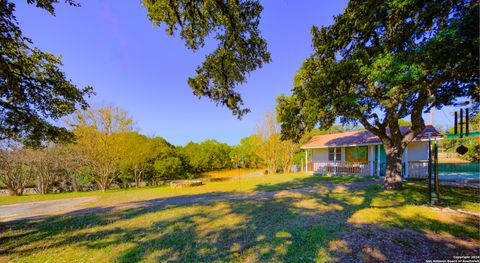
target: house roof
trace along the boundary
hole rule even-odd
[[[381,140],[375,135],[369,131],[365,130],[358,130],[356,131],[319,135],[312,137],[312,139],[300,148],[325,148],[335,146],[358,146],[363,145],[382,144]],[[422,133],[416,137],[413,141],[417,141],[424,140],[428,139],[428,134],[430,133],[432,138],[439,138],[444,137],[431,125],[427,125]],[[403,135],[409,130],[409,126],[404,126],[400,128],[402,133]],[[387,133],[389,132],[387,129]]]

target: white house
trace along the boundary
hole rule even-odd
[[[321,174],[353,174],[375,176],[383,176],[385,173],[386,154],[382,142],[377,136],[366,130],[355,131],[314,136],[312,139],[301,147],[306,153],[306,171]],[[407,147],[403,155],[403,177],[425,177],[428,173],[428,138],[435,139],[439,139],[443,137],[433,126],[428,125],[421,134],[414,139]],[[410,127],[401,127],[402,133],[406,133]]]

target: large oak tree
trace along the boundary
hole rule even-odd
[[[422,113],[427,112],[431,109],[454,104],[458,98],[468,97],[478,102],[479,97],[478,78],[479,54],[479,2],[474,0],[427,1],[401,0],[351,0],[344,13],[336,17],[334,24],[330,26],[312,29],[314,53],[306,59],[295,77],[293,94],[288,97],[283,95],[278,98],[277,110],[280,116],[283,136],[298,139],[304,132],[317,126],[328,129],[337,119],[345,124],[350,123],[362,125],[382,140],[387,154],[387,165],[385,181],[385,189],[398,189],[402,188],[401,165],[401,157],[408,143],[423,131],[425,124]],[[412,124],[406,133],[401,132],[399,120],[409,116]]]
[[[68,140],[72,138],[72,134],[63,127],[52,124],[52,120],[58,120],[80,108],[84,108],[88,106],[84,98],[91,93],[91,87],[77,88],[65,75],[61,68],[62,64],[59,57],[34,47],[32,40],[23,35],[14,16],[15,4],[6,0],[0,0],[0,139],[17,139],[36,146],[47,140],[53,141]],[[54,15],[54,5],[59,0],[26,0],[31,4],[44,9]],[[77,5],[73,0],[65,0],[72,5]]]
[[[177,30],[188,49],[197,50],[205,46],[206,39],[215,40],[218,44],[215,50],[208,54],[203,62],[196,70],[197,75],[189,78],[188,82],[195,94],[200,97],[206,96],[216,103],[227,106],[239,119],[250,110],[243,107],[243,101],[240,94],[236,89],[238,85],[245,83],[247,74],[261,67],[271,61],[266,42],[261,36],[259,28],[260,17],[263,7],[257,0],[213,0],[203,1],[181,0],[143,0],[142,4],[147,8],[149,18],[157,27],[165,23],[167,33],[172,36]]]
[[[260,16],[263,8],[257,0],[222,0],[202,1],[180,0],[143,0],[142,4],[148,11],[148,17],[157,27],[165,23],[167,33],[171,35],[178,31],[188,48],[194,50],[202,49],[208,39],[215,40],[218,44],[217,48],[205,57],[204,62],[197,68],[195,77],[189,78],[188,82],[195,94],[200,97],[207,96],[217,104],[226,105],[239,119],[250,110],[243,107],[243,101],[240,94],[235,88],[246,82],[247,75],[271,61],[266,42],[260,34],[259,26]],[[61,72],[61,58],[33,47],[32,40],[23,35],[14,16],[15,4],[7,0],[0,0],[0,139],[14,138],[22,140],[26,143],[38,146],[44,141],[56,141],[72,139],[72,134],[62,127],[52,124],[52,120],[57,120],[79,108],[86,109],[88,105],[84,98],[92,92],[90,87],[79,89]],[[74,0],[25,0],[30,3],[55,15],[55,4],[62,2],[75,6],[80,5]]]

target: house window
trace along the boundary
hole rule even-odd
[[[346,161],[348,162],[359,163],[363,163],[368,162],[368,147],[366,146],[362,146],[358,147],[349,147],[345,148]]]
[[[329,161],[334,161],[335,153],[335,148],[329,148]],[[341,148],[336,148],[336,159],[337,161],[341,161]]]

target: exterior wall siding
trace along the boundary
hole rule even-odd
[[[314,149],[313,152],[313,161],[316,162],[324,162],[328,161],[328,148],[322,148],[318,149]]]
[[[422,141],[420,142],[411,142],[408,146],[408,161],[419,161],[428,160],[428,142]],[[372,146],[368,146],[368,161],[375,161],[379,158],[376,156],[378,153],[378,147],[380,146],[380,162],[386,162],[386,156],[385,151],[383,145],[370,145]],[[319,148],[317,149],[312,149],[313,157],[313,162],[324,162],[328,161],[328,148]],[[340,161],[346,161],[345,147],[341,147],[342,156]],[[403,161],[406,157],[406,153],[403,154]]]
[[[409,161],[413,161],[428,160],[428,142],[424,141],[422,142],[411,142],[408,146],[408,159]]]

